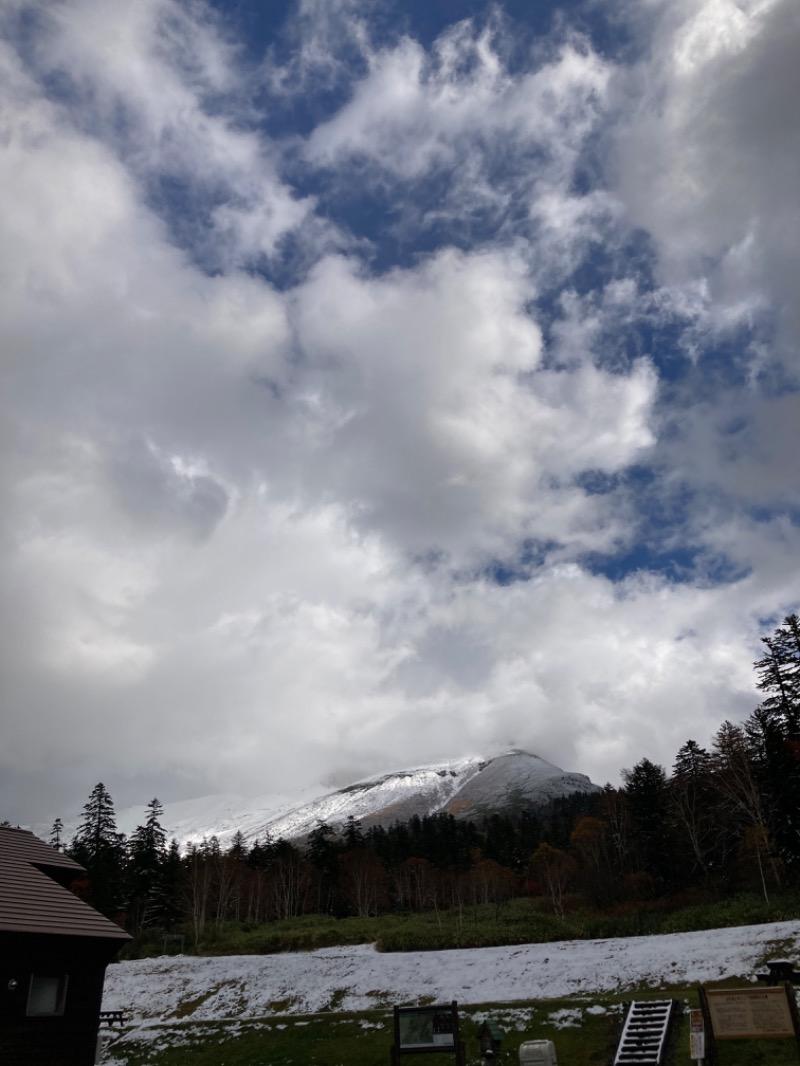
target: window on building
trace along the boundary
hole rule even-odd
[[[64,1011],[68,978],[67,976],[43,976],[34,974],[31,978],[27,1008],[27,1015],[32,1016],[45,1016],[62,1015]]]

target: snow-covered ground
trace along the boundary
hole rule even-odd
[[[736,976],[747,982],[769,957],[800,958],[800,921],[660,936],[565,942],[466,950],[380,954],[371,946],[332,948],[307,953],[209,958],[172,957],[117,963],[107,970],[103,1010],[124,1010],[134,1024],[197,1020],[246,1019],[278,1013],[304,1014],[328,1010],[355,1011],[423,999],[464,1004],[504,1003],[686,983],[712,982]]]

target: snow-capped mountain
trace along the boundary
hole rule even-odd
[[[477,818],[493,812],[534,808],[557,797],[579,792],[586,793],[600,790],[586,775],[566,772],[533,754],[515,749],[489,758],[474,757],[375,776],[334,791],[313,787],[293,795],[270,794],[250,799],[231,793],[165,804],[162,822],[169,838],[175,837],[182,846],[216,835],[225,848],[238,830],[248,842],[269,838],[304,839],[321,821],[340,829],[351,816],[366,827],[377,824],[387,825],[440,812],[450,813],[459,818]],[[118,830],[128,835],[146,819],[144,806],[135,806],[117,811]],[[65,821],[64,840],[69,841],[76,830],[80,819]],[[40,825],[31,827],[36,834],[49,840],[50,826]]]

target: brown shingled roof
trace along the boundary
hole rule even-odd
[[[82,867],[26,830],[0,827],[0,932],[14,932],[116,939],[131,939],[122,929],[56,882],[75,879],[85,872]]]

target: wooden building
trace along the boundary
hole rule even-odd
[[[0,1062],[5,1066],[91,1066],[95,1060],[105,968],[129,936],[121,928],[74,895],[67,886],[86,873],[78,864],[25,830],[0,827]]]

